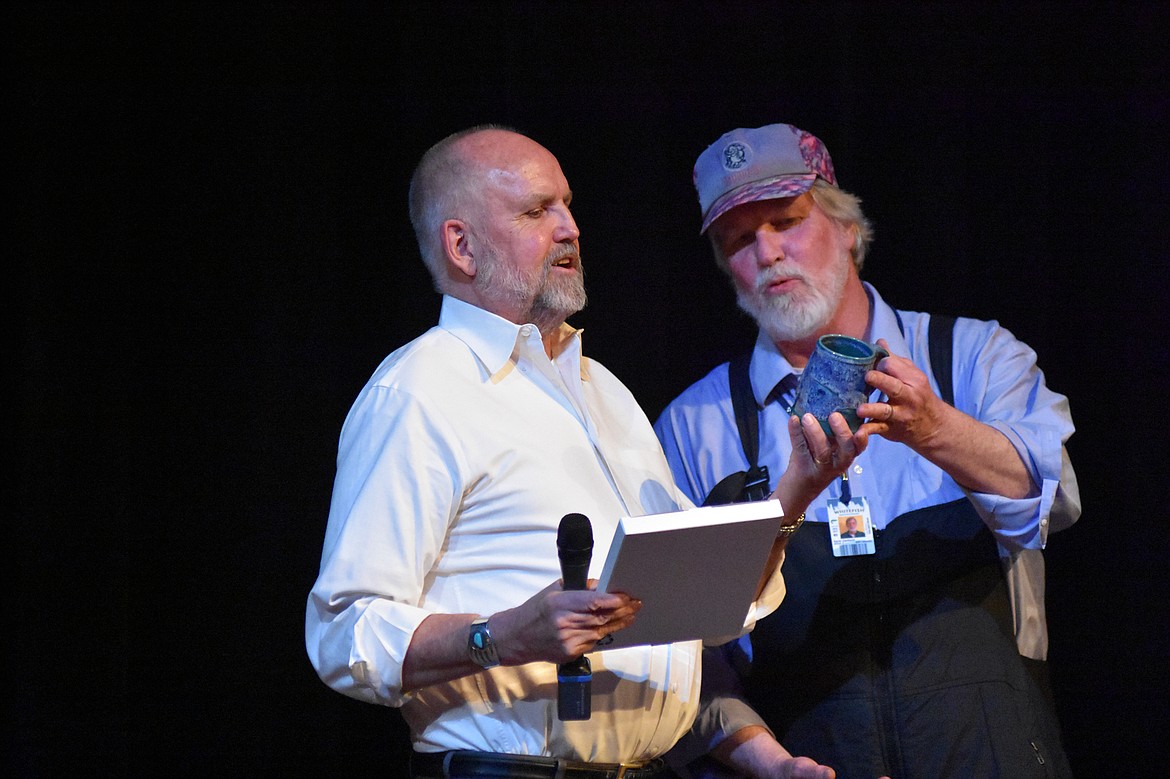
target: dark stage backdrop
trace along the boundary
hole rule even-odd
[[[303,651],[303,607],[319,561],[340,426],[351,401],[381,357],[433,324],[439,305],[417,256],[404,206],[409,173],[422,151],[445,133],[490,120],[523,129],[558,155],[574,191],[592,303],[574,322],[586,329],[586,349],[628,383],[651,417],[688,384],[751,343],[752,331],[699,237],[690,170],[696,154],[728,128],[791,121],[826,140],[843,186],[862,196],[878,236],[864,273],[895,306],[996,319],[1036,349],[1051,387],[1069,396],[1078,430],[1070,445],[1084,500],[1083,519],[1048,547],[1051,666],[1069,753],[1080,777],[1159,774],[1167,725],[1166,531],[1167,241],[1167,14],[1162,3],[593,2],[589,3],[38,3],[11,4],[4,13],[6,171],[15,365],[8,384],[16,412],[7,560],[15,590],[5,600],[5,757],[9,775],[401,776],[408,744],[396,711],[349,701],[319,683]]]

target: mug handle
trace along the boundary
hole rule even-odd
[[[871,369],[876,369],[877,364],[883,359],[890,356],[890,353],[884,348],[876,344],[872,344],[875,353],[875,357],[873,365]],[[866,387],[870,390],[868,394],[872,394],[875,388],[867,383]]]

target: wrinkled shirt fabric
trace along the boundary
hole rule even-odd
[[[319,676],[332,688],[362,701],[400,707],[419,752],[465,749],[602,762],[642,761],[662,755],[691,726],[699,700],[700,642],[591,652],[593,699],[590,720],[561,722],[556,716],[557,676],[552,662],[495,668],[409,692],[402,687],[402,663],[417,626],[432,613],[490,614],[516,606],[561,577],[555,538],[561,517],[574,511],[590,518],[595,539],[589,577],[598,577],[620,517],[690,509],[693,504],[676,486],[651,424],[626,387],[604,367],[581,354],[581,331],[562,325],[549,360],[535,325],[517,325],[450,296],[444,297],[438,325],[386,357],[358,396],[342,427],[334,489],[319,572],[306,606],[306,647]],[[776,571],[745,621],[745,630],[778,605],[784,594],[783,577]]]

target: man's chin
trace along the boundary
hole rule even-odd
[[[818,331],[824,325],[823,318],[812,312],[793,310],[790,305],[787,310],[776,310],[775,301],[770,301],[772,305],[759,305],[758,300],[747,301],[740,297],[739,303],[741,309],[755,320],[758,326],[762,329],[775,341],[796,341],[805,339]]]
[[[584,309],[587,303],[586,295],[583,290],[576,294],[565,294],[565,290],[557,294],[544,294],[537,298],[530,310],[530,321],[542,324],[559,323]]]
[[[587,303],[587,296],[578,276],[576,283],[561,285],[556,288],[547,290],[536,299],[535,305],[550,310],[564,311],[566,316],[576,313],[583,309]]]

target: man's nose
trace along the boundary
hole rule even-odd
[[[773,229],[769,224],[755,230],[755,248],[757,263],[762,267],[766,267],[781,261],[785,258],[785,243],[782,232]]]
[[[580,232],[571,213],[567,205],[557,209],[558,221],[556,232],[554,238],[557,242],[574,241],[579,240]]]

